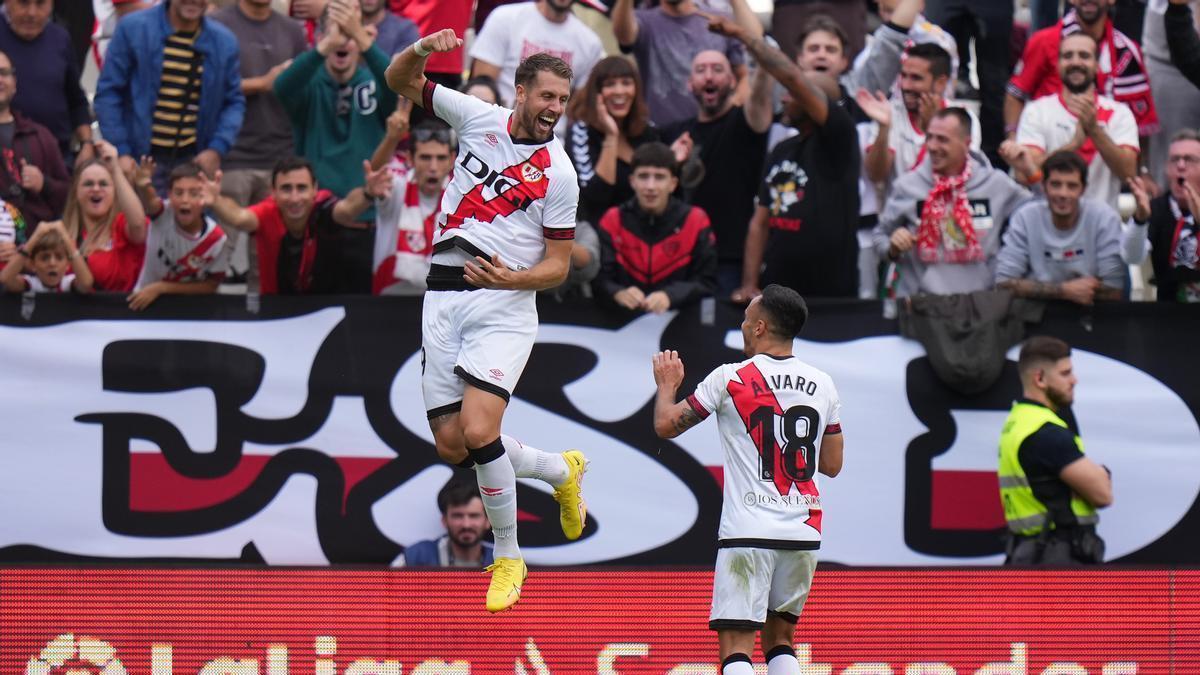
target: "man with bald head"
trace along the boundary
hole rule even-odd
[[[785,114],[799,134],[780,143],[768,154],[758,192],[758,199],[745,240],[742,282],[732,298],[745,303],[760,294],[760,287],[773,283],[789,287],[808,297],[855,297],[857,290],[858,227],[860,154],[855,122],[838,102],[842,94],[835,79],[824,72],[806,72],[782,52],[748,30],[747,24],[714,16],[709,29],[741,41],[758,62],[759,67],[780,82],[786,90],[784,98]]]
[[[744,244],[757,187],[755,179],[760,173],[765,156],[767,132],[772,122],[771,95],[771,80],[761,67],[751,79],[751,93],[744,105],[734,105],[736,78],[728,58],[720,50],[700,51],[693,59],[687,86],[697,105],[697,116],[663,130],[663,138],[669,142],[682,138],[685,144],[691,144],[704,167],[704,175],[692,192],[689,201],[709,215],[717,240],[718,258],[717,293],[725,298],[741,284]]]

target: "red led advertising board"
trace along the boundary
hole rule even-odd
[[[305,569],[190,569],[61,567],[0,569],[0,675],[425,675],[485,673],[528,675],[600,673],[717,675],[716,637],[707,627],[711,572],[692,569],[619,570],[607,569],[533,570],[516,609],[493,617],[482,609],[486,576],[468,571]],[[1157,570],[847,569],[820,569],[797,632],[797,649],[805,675],[960,675],[1200,674],[1200,571]]]

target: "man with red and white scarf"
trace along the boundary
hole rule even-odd
[[[895,272],[889,275],[897,297],[905,297],[921,293],[942,294],[967,293],[992,288],[995,258],[1000,246],[1002,226],[1018,205],[1029,197],[1029,193],[1005,173],[994,168],[982,153],[970,150],[971,118],[963,108],[951,107],[938,111],[931,120],[926,135],[928,160],[896,181],[873,235],[873,243],[878,253],[895,263]]]
[[[1136,207],[1122,241],[1124,260],[1130,264],[1141,264],[1149,248],[1157,289],[1157,300],[1163,302],[1200,303],[1200,227],[1195,218],[1200,211],[1200,132],[1186,127],[1172,136],[1168,151],[1166,174],[1169,189],[1156,198],[1151,199],[1149,187],[1143,178],[1134,178],[1130,185],[1136,200]]]
[[[1027,101],[1057,93],[1062,89],[1062,83],[1057,65],[1061,38],[1081,31],[1090,35],[1098,44],[1096,83],[1098,93],[1129,106],[1136,119],[1140,136],[1148,137],[1158,132],[1159,122],[1141,49],[1137,42],[1114,28],[1109,12],[1115,0],[1070,0],[1075,7],[1055,25],[1036,32],[1029,40],[1008,84],[1004,113],[1007,138],[1015,137],[1021,113]]]

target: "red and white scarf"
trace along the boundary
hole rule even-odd
[[[967,161],[962,172],[956,176],[945,176],[935,175],[935,181],[922,210],[917,235],[917,250],[920,260],[927,264],[940,263],[964,264],[984,261],[984,254],[973,225],[972,216],[967,196],[966,185],[971,175],[970,161]]]
[[[428,272],[434,231],[438,209],[434,207],[427,216],[422,217],[419,187],[412,175],[405,187],[404,206],[399,219],[396,252],[383,260],[376,270],[373,281],[373,293],[378,295],[389,286],[398,283],[422,285]],[[440,194],[436,203],[441,203]]]

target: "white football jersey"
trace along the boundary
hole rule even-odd
[[[147,236],[145,260],[135,288],[139,290],[156,281],[183,282],[203,281],[213,277],[223,277],[228,263],[229,252],[228,248],[229,240],[216,221],[206,215],[202,229],[195,236],[184,231],[177,225],[169,203],[164,203],[163,214],[151,221]]]
[[[816,549],[820,546],[822,510],[817,481],[818,458],[824,435],[841,433],[839,397],[830,375],[794,358],[759,354],[740,363],[720,365],[702,381],[687,402],[703,418],[715,411],[725,456],[723,505],[718,537],[720,547],[750,547],[792,549]]]
[[[459,138],[459,147],[450,182],[443,195],[434,242],[435,255],[457,245],[475,255],[489,257],[495,252],[509,267],[526,270],[542,260],[545,250],[544,239],[573,239],[579,193],[577,174],[560,141],[555,136],[543,143],[513,139],[509,132],[513,112],[428,81],[423,94],[423,106],[455,129]]]

